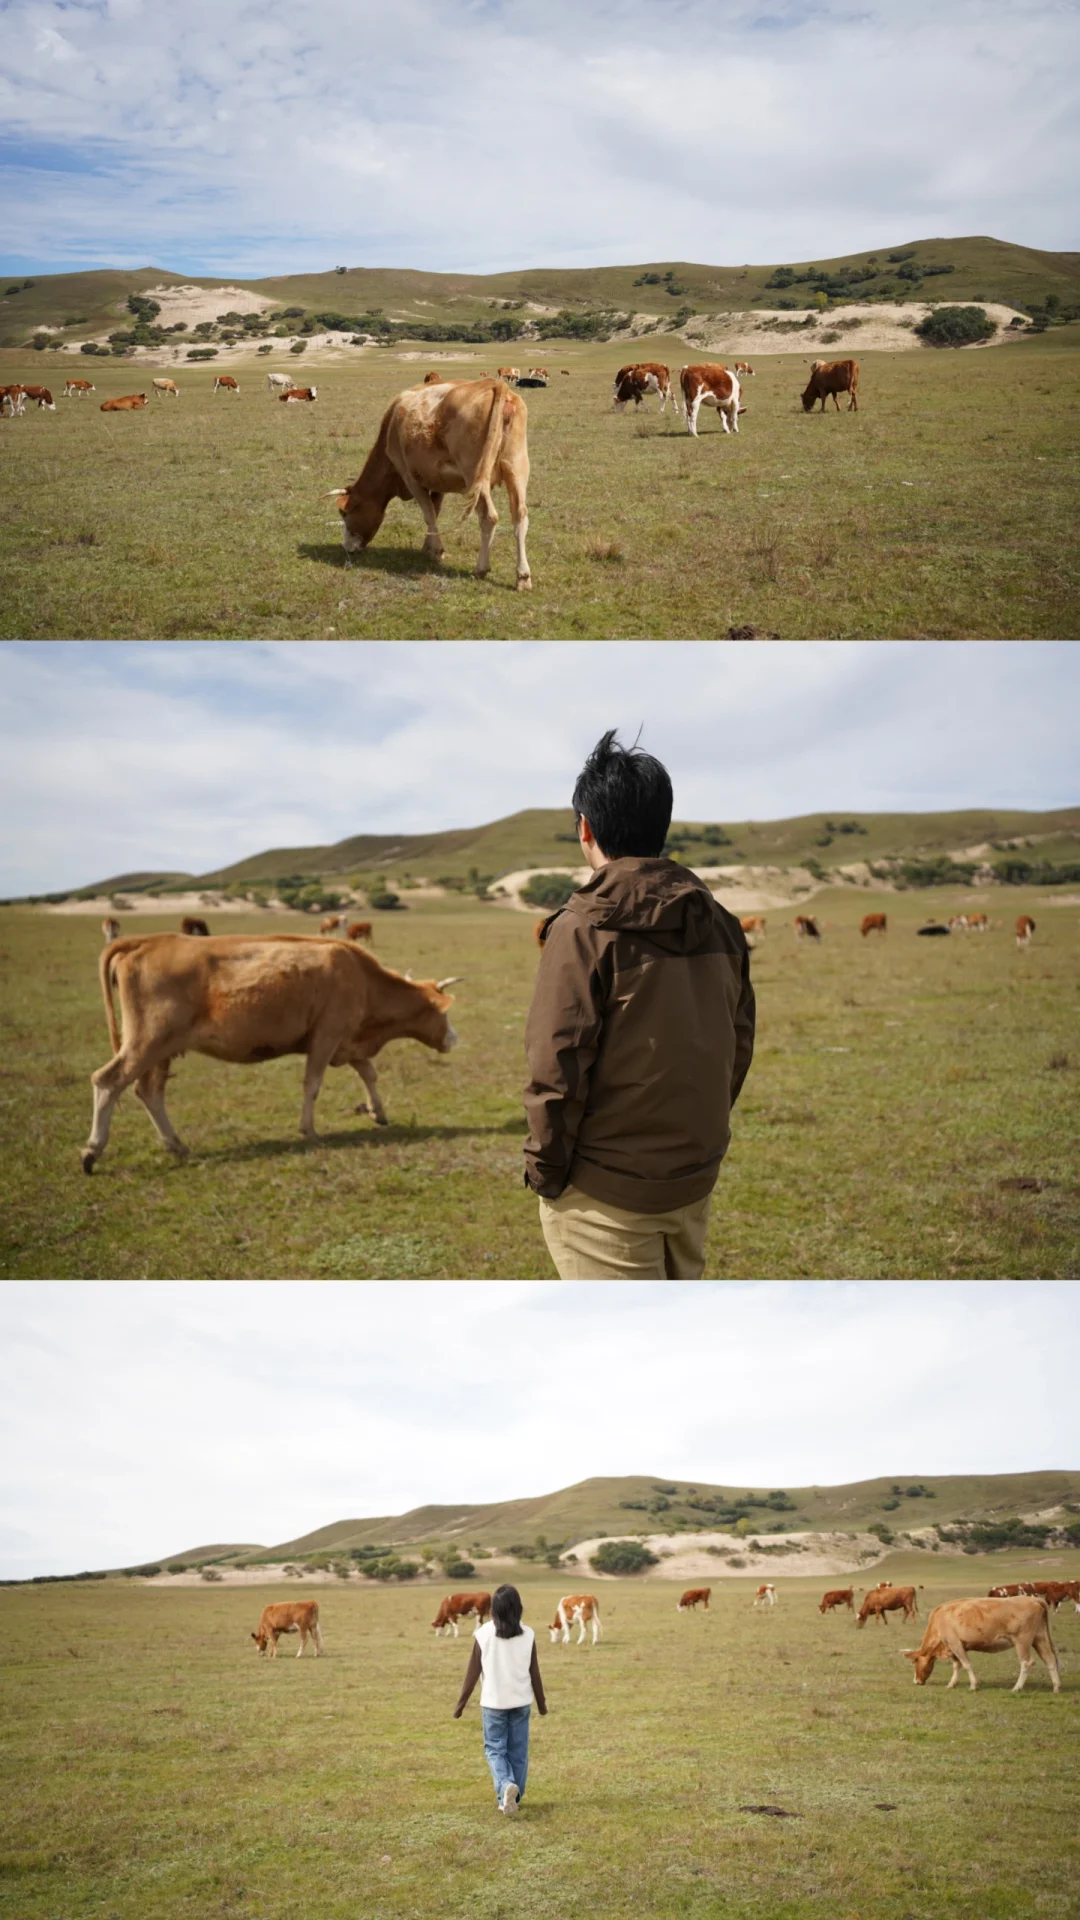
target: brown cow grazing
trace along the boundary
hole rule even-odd
[[[233,377],[226,374],[215,376],[213,391],[216,393],[219,389],[239,395],[239,388],[237,380]]]
[[[775,1586],[771,1583],[763,1583],[758,1587],[752,1603],[753,1607],[765,1606],[772,1607],[777,1604],[777,1597]]]
[[[312,403],[316,401],[318,389],[315,385],[306,387],[289,387],[278,395],[279,400],[285,404],[301,403],[305,402]]]
[[[38,385],[27,385],[22,388],[26,399],[35,401],[39,409],[44,408],[55,411],[55,405],[51,391],[46,387]]]
[[[860,932],[863,938],[873,932],[879,932],[884,935],[887,930],[887,915],[883,913],[872,913],[864,916],[861,923]]]
[[[752,937],[764,938],[766,931],[766,917],[762,915],[747,915],[740,918],[740,925],[744,933]]]
[[[91,1076],[95,1107],[90,1138],[80,1157],[88,1174],[107,1147],[112,1114],[123,1091],[133,1084],[165,1147],[175,1154],[187,1153],[166,1112],[165,1089],[171,1062],[186,1052],[198,1052],[226,1062],[249,1065],[295,1053],[306,1056],[300,1132],[314,1140],[314,1106],[328,1066],[352,1066],[370,1097],[356,1111],[371,1112],[378,1125],[388,1124],[372,1062],[391,1040],[412,1038],[440,1053],[448,1053],[458,1039],[448,1017],[450,980],[413,982],[387,969],[356,944],[290,935],[218,936],[196,942],[181,935],[162,933],[122,937],[104,949],[98,967],[114,1058]],[[114,990],[119,999],[124,1035],[113,1004]]]
[[[452,1594],[440,1602],[435,1619],[430,1623],[437,1636],[452,1630],[454,1637],[458,1637],[458,1619],[475,1616],[481,1626],[490,1612],[492,1595],[488,1592]]]
[[[1031,1590],[1034,1595],[1045,1600],[1051,1611],[1056,1611],[1065,1599],[1072,1599],[1078,1612],[1080,1609],[1080,1582],[1075,1581],[1037,1581],[1031,1583]]]
[[[988,1590],[988,1597],[997,1598],[1015,1597],[1028,1592],[1031,1584],[1012,1583],[997,1586]]]
[[[275,1659],[279,1635],[299,1632],[300,1642],[297,1659],[303,1656],[309,1637],[314,1645],[316,1659],[320,1656],[322,1649],[318,1603],[313,1601],[273,1603],[263,1608],[257,1632],[251,1634],[262,1657],[269,1646],[269,1658]]]
[[[967,1672],[972,1692],[978,1684],[968,1656],[969,1652],[1002,1652],[1014,1647],[1020,1664],[1019,1676],[1012,1691],[1022,1690],[1036,1653],[1048,1669],[1054,1693],[1060,1691],[1060,1674],[1045,1603],[1037,1597],[995,1598],[958,1600],[935,1607],[930,1614],[920,1649],[904,1650],[904,1657],[914,1662],[914,1684],[926,1685],[937,1659],[950,1659],[953,1670],[948,1686],[954,1687],[962,1669]]]
[[[835,409],[840,411],[838,395],[843,392],[849,393],[849,411],[858,410],[857,395],[859,376],[859,365],[854,359],[831,363],[817,362],[812,363],[809,382],[801,397],[804,411],[810,412],[819,398],[824,413],[827,397],[833,396]]]
[[[177,383],[171,378],[164,377],[160,378],[153,378],[152,383],[153,392],[162,396],[171,395],[178,399],[179,393]]]
[[[853,1588],[838,1590],[827,1590],[818,1606],[821,1615],[838,1607],[846,1606],[850,1611],[854,1612]]]
[[[344,916],[335,914],[323,918],[320,924],[320,933],[324,935],[331,935],[341,926],[345,925]]]
[[[917,1614],[916,1589],[912,1587],[899,1587],[884,1584],[866,1593],[856,1620],[857,1627],[862,1628],[869,1617],[877,1617],[882,1624],[887,1624],[887,1612],[902,1610],[904,1619],[915,1618]]]
[[[619,370],[615,376],[613,393],[615,411],[621,411],[632,400],[636,408],[643,404],[646,394],[653,393],[660,396],[660,414],[664,412],[669,398],[677,417],[679,410],[677,398],[671,382],[670,369],[662,363],[630,363]]]
[[[86,379],[78,378],[66,378],[62,397],[83,397],[88,393],[96,391],[95,385]]]
[[[443,373],[436,371],[430,371],[424,375],[423,385],[432,385],[445,383],[446,377]]]
[[[496,377],[507,382],[512,383],[516,382],[520,377],[520,369],[513,367],[501,367],[496,370]]]
[[[102,920],[101,929],[106,944],[118,938],[120,933],[120,923],[116,918],[107,917]]]
[[[571,1625],[577,1625],[580,1629],[577,1645],[582,1645],[586,1638],[586,1627],[591,1624],[592,1630],[592,1645],[596,1645],[601,1629],[600,1613],[596,1596],[591,1594],[564,1595],[557,1606],[556,1613],[549,1630],[552,1645],[560,1639],[564,1645],[569,1643]]]
[[[695,1610],[699,1604],[707,1611],[709,1607],[711,1595],[711,1587],[686,1590],[677,1606],[677,1611]]]
[[[1015,926],[1017,948],[1024,948],[1030,945],[1032,935],[1036,929],[1036,923],[1030,915],[1024,914],[1017,918]]]
[[[186,916],[181,921],[181,934],[191,936],[209,937],[210,932],[207,922],[202,918]]]
[[[145,393],[136,395],[124,396],[108,400],[100,404],[100,411],[128,411],[145,409],[149,399]]]
[[[740,383],[738,377],[720,364],[707,364],[687,366],[681,370],[680,379],[686,413],[687,431],[696,437],[698,416],[702,405],[716,406],[724,432],[732,431],[738,434],[738,416],[740,409]]]
[[[346,937],[350,940],[373,943],[373,927],[371,922],[357,920],[350,922],[346,925]],[[341,924],[345,925],[344,919]]]
[[[491,545],[498,519],[491,493],[496,484],[506,486],[517,543],[517,588],[525,591],[532,585],[525,545],[528,522],[526,498],[529,469],[526,404],[500,380],[453,383],[435,388],[414,387],[399,395],[385,412],[375,444],[358,479],[348,489],[334,490],[342,521],[345,553],[361,552],[376,537],[391,499],[415,499],[427,525],[423,549],[432,559],[441,559],[445,551],[438,527],[438,515],[446,493],[465,493],[467,517],[475,509],[480,523],[481,541],[475,576],[482,579],[489,571]]]
[[[968,929],[983,933],[989,930],[989,919],[985,912],[970,913],[966,916]]]
[[[795,932],[797,940],[810,939],[820,941],[821,935],[816,919],[812,916],[796,915],[794,921]]]

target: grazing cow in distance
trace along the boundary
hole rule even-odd
[[[615,411],[621,411],[632,400],[636,408],[643,404],[646,394],[653,393],[660,397],[660,414],[664,412],[669,398],[677,417],[679,410],[677,398],[671,382],[670,369],[662,363],[631,363],[620,369],[615,376],[613,392]]]
[[[257,1646],[261,1657],[269,1650],[269,1658],[276,1658],[278,1637],[282,1634],[299,1633],[300,1643],[297,1658],[302,1657],[310,1637],[318,1659],[322,1651],[318,1602],[313,1601],[271,1603],[262,1610],[258,1630],[251,1635]]]
[[[219,389],[239,395],[239,386],[237,381],[234,377],[227,374],[220,374],[215,377],[213,390],[216,394]]]
[[[795,931],[797,940],[809,939],[821,941],[821,934],[816,920],[813,916],[797,915],[794,920]]]
[[[496,370],[496,377],[509,383],[515,383],[520,377],[520,370],[515,367],[501,367]]]
[[[737,361],[734,366],[734,373],[741,378],[744,376],[754,377],[755,370],[751,364],[741,361]]]
[[[429,371],[423,378],[423,385],[432,385],[445,383],[446,377],[443,373],[436,371]]]
[[[561,1638],[563,1645],[569,1644],[571,1626],[576,1624],[580,1629],[577,1645],[582,1645],[586,1638],[586,1627],[592,1625],[592,1645],[596,1645],[601,1629],[600,1613],[596,1596],[591,1594],[565,1595],[559,1602],[549,1629],[552,1645]]]
[[[339,927],[345,925],[344,916],[335,914],[324,917],[320,924],[320,933],[324,935],[333,934]]]
[[[358,479],[348,488],[333,490],[342,520],[342,537],[346,554],[362,551],[375,539],[391,499],[416,500],[427,528],[422,550],[437,561],[445,554],[437,517],[446,494],[465,493],[465,518],[475,509],[480,523],[481,539],[475,577],[484,578],[489,571],[491,545],[498,521],[491,490],[499,484],[507,489],[517,545],[517,588],[525,591],[532,585],[525,545],[528,523],[526,500],[529,471],[526,404],[499,381],[458,382],[434,388],[416,387],[399,394],[384,414],[375,444]]]
[[[711,1595],[711,1587],[686,1590],[677,1606],[677,1611],[695,1610],[699,1604],[707,1611],[709,1607]]]
[[[926,1685],[937,1659],[950,1659],[953,1669],[948,1688],[956,1685],[961,1668],[967,1673],[971,1691],[977,1688],[977,1679],[968,1657],[970,1652],[1001,1652],[1013,1647],[1019,1660],[1019,1675],[1012,1691],[1022,1691],[1036,1653],[1048,1669],[1054,1693],[1060,1690],[1060,1671],[1050,1631],[1047,1605],[1038,1597],[1025,1597],[969,1599],[945,1603],[932,1609],[920,1648],[904,1651],[904,1657],[913,1662],[915,1685]]]
[[[111,399],[100,404],[100,411],[125,411],[142,410],[147,406],[148,396],[144,393],[136,395],[124,396]]]
[[[207,923],[203,918],[187,916],[182,919],[181,926],[181,934],[192,936],[209,937],[210,931]]]
[[[78,378],[66,378],[62,397],[84,397],[88,393],[96,391],[95,385],[86,379]]]
[[[1018,948],[1026,947],[1030,945],[1032,935],[1036,929],[1036,923],[1030,915],[1024,914],[1018,917],[1015,924],[1016,942]]]
[[[36,402],[38,409],[44,408],[55,411],[55,405],[51,391],[46,387],[38,385],[25,385],[22,390],[25,398]]]
[[[969,930],[969,921],[965,914],[951,916],[947,922],[950,933],[961,931],[965,932]]]
[[[153,378],[152,385],[154,393],[164,396],[170,395],[178,399],[179,393],[176,381],[169,377]]]
[[[838,1590],[827,1590],[819,1604],[819,1613],[823,1615],[827,1612],[839,1607],[846,1606],[850,1611],[854,1612],[853,1588]]]
[[[278,389],[290,389],[293,384],[292,376],[277,372],[268,372],[266,376],[268,389],[272,393]]]
[[[560,369],[560,373],[561,377],[570,377],[570,370],[566,369]]]
[[[357,920],[346,923],[343,918],[342,923],[346,928],[346,938],[353,941],[365,941],[373,944],[373,927],[371,922]]]
[[[313,403],[317,398],[317,386],[297,387],[291,386],[284,391],[279,393],[278,397],[281,402],[287,404],[304,402]]]
[[[869,1617],[877,1617],[882,1624],[887,1624],[887,1612],[903,1610],[904,1619],[915,1618],[917,1614],[916,1590],[913,1586],[902,1587],[883,1584],[866,1593],[856,1620],[857,1627],[862,1628]]]
[[[827,396],[833,396],[835,409],[840,411],[838,394],[845,392],[849,394],[849,411],[858,410],[857,395],[859,379],[859,364],[852,359],[830,363],[816,361],[812,363],[809,382],[801,397],[804,411],[810,412],[819,398],[825,412]]]
[[[1030,1583],[1010,1583],[996,1586],[988,1590],[988,1597],[997,1598],[1015,1597],[1030,1592]]]
[[[490,1612],[492,1595],[488,1592],[452,1594],[440,1602],[435,1619],[430,1623],[437,1636],[452,1630],[454,1637],[458,1637],[458,1619],[475,1616],[481,1626]]]
[[[775,1586],[771,1583],[762,1583],[758,1588],[752,1603],[753,1607],[766,1606],[771,1607],[777,1605],[777,1597]]]
[[[1077,1609],[1080,1613],[1080,1581],[1052,1581],[1031,1582],[1029,1591],[1046,1602],[1051,1611],[1056,1611],[1065,1599],[1072,1599]]]
[[[25,403],[26,391],[20,383],[14,383],[0,386],[0,412],[13,417],[17,414],[22,415],[25,411]]]
[[[738,434],[738,414],[740,410],[740,384],[737,376],[721,365],[709,363],[682,368],[680,376],[688,433],[697,437],[697,421],[702,405],[716,406],[724,432],[732,431]]]
[[[744,934],[753,937],[765,938],[766,929],[766,917],[762,915],[747,915],[740,918],[740,925]]]
[[[990,923],[987,914],[981,911],[971,913],[966,916],[968,929],[982,933],[988,931]]]
[[[458,1038],[447,1016],[453,999],[444,990],[453,980],[414,982],[389,970],[356,944],[291,935],[217,936],[196,942],[178,933],[127,935],[103,950],[98,971],[114,1057],[91,1076],[94,1102],[92,1132],[81,1157],[88,1174],[106,1149],[113,1112],[123,1091],[132,1084],[168,1152],[187,1153],[166,1112],[165,1091],[171,1063],[185,1052],[205,1053],[218,1060],[247,1065],[295,1054],[305,1055],[301,1133],[315,1140],[314,1107],[328,1066],[352,1066],[370,1097],[356,1111],[372,1113],[377,1125],[388,1125],[373,1062],[391,1040],[411,1038],[439,1053],[449,1053]],[[120,1021],[113,1004],[114,991],[120,1001]]]
[[[110,943],[118,938],[120,934],[120,924],[118,920],[112,917],[107,917],[102,920],[101,929],[106,944]]]
[[[887,930],[887,915],[883,913],[872,913],[864,916],[861,923],[860,932],[864,938],[872,932],[879,932],[884,935]]]

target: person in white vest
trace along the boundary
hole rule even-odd
[[[528,1770],[529,1726],[533,1697],[542,1716],[547,1712],[533,1629],[522,1625],[522,1599],[516,1587],[503,1584],[492,1595],[490,1619],[475,1630],[473,1647],[454,1717],[459,1718],[482,1675],[481,1706],[485,1755],[494,1781],[498,1811],[513,1816],[524,1795]]]

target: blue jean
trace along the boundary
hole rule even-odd
[[[497,1801],[501,1805],[504,1788],[511,1780],[517,1785],[520,1801],[524,1796],[528,1767],[529,1730],[531,1705],[505,1709],[481,1708],[485,1756],[493,1778]]]

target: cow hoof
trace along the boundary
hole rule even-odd
[[[87,1148],[81,1151],[81,1161],[82,1169],[85,1174],[89,1175],[93,1173],[96,1162],[96,1157],[94,1153],[91,1149]]]
[[[361,1102],[356,1106],[354,1110],[357,1115],[366,1115],[371,1111],[367,1102]]]
[[[525,575],[518,578],[516,584],[517,591],[530,591],[532,587],[531,575]]]
[[[384,1114],[380,1115],[376,1115],[375,1118],[376,1124],[381,1127],[389,1126],[389,1122],[388,1117]]]

